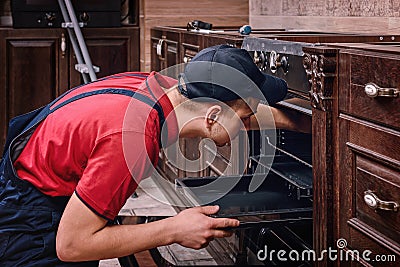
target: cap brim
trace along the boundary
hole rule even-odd
[[[286,81],[280,78],[267,74],[263,73],[264,77],[265,75],[265,80],[263,84],[260,88],[268,103],[269,104],[271,105],[283,100],[286,96],[288,89]]]

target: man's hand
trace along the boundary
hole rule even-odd
[[[284,108],[276,108],[263,104],[259,104],[255,115],[251,116],[249,130],[268,129],[277,128],[306,133],[311,133],[312,127],[312,121],[311,116],[301,113],[297,111]]]
[[[232,235],[231,231],[224,230],[224,228],[231,227],[235,227],[239,226],[239,221],[235,219],[221,218],[213,218],[207,215],[215,214],[219,210],[219,206],[205,206],[203,207],[197,207],[188,209],[181,212],[171,219],[171,224],[175,229],[173,238],[174,242],[186,247],[197,249],[205,247],[215,238],[227,237]]]
[[[58,230],[56,240],[56,248],[58,257],[63,261],[70,261],[74,262],[83,261],[104,259],[120,257],[160,246],[168,245],[172,243],[178,243],[184,246],[198,249],[205,246],[214,238],[228,236],[232,234],[228,231],[223,230],[224,227],[235,227],[239,225],[239,221],[233,219],[221,218],[212,218],[208,216],[217,212],[218,206],[199,207],[188,209],[173,217],[145,224],[131,225],[108,225],[106,220],[97,215],[86,206],[74,193],[71,198],[63,214]]]

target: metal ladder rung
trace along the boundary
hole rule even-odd
[[[75,69],[82,74],[83,79],[85,83],[91,82],[98,80],[95,73],[100,71],[99,67],[93,66],[84,38],[82,34],[81,29],[84,25],[84,23],[80,23],[77,19],[75,12],[72,5],[71,0],[58,0],[59,6],[64,19],[63,27],[66,28],[69,35],[72,46],[75,53],[78,64],[75,65]]]
[[[76,70],[82,74],[85,73],[89,73],[89,67],[85,64],[75,64],[75,70]],[[94,65],[92,66],[95,73],[96,73],[100,72],[100,68],[97,66]]]
[[[74,28],[74,24],[71,22],[63,22],[61,25],[62,28]],[[79,27],[83,28],[85,25],[86,27],[85,23],[81,22],[78,23]]]

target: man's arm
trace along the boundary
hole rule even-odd
[[[307,133],[311,133],[311,116],[306,115],[296,111],[284,108],[276,108],[263,104],[259,104],[257,110],[256,114],[250,117],[250,125],[249,130],[270,129],[274,127],[278,129],[283,129],[301,132]]]
[[[204,247],[214,238],[229,236],[231,232],[221,230],[225,227],[234,227],[239,225],[238,221],[233,219],[219,218],[212,218],[208,216],[217,212],[219,208],[215,206],[199,207],[185,210],[174,217],[146,224],[132,225],[118,225],[108,226],[107,221],[94,213],[74,194],[73,195],[67,205],[60,222],[57,234],[56,243],[57,254],[60,259],[64,261],[85,261],[121,257],[152,248],[173,243],[178,243],[184,246],[197,249]]]

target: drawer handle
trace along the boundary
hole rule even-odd
[[[156,53],[159,57],[160,60],[164,60],[166,58],[163,55],[163,47],[164,39],[159,39],[158,43],[156,47]]]
[[[63,58],[65,57],[66,53],[66,39],[64,33],[61,36],[61,46],[60,44],[61,52],[63,53],[61,53]]]
[[[183,62],[185,63],[189,63],[191,61],[191,57],[186,56],[183,58]]]
[[[395,98],[399,96],[400,92],[400,90],[396,88],[383,88],[373,83],[367,83],[364,90],[367,95],[368,96],[372,98],[378,97],[379,96],[386,97],[390,97]]]
[[[381,209],[379,210],[384,210],[396,212],[399,210],[399,205],[397,202],[393,201],[384,201],[378,198],[371,190],[368,190],[364,192],[364,201],[369,207],[375,209],[373,210]]]

